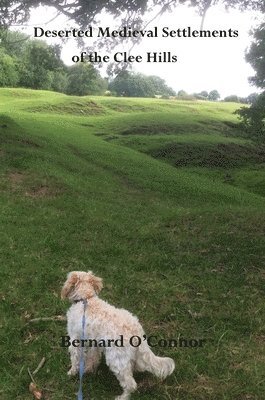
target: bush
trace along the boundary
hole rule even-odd
[[[260,139],[264,139],[265,135],[265,93],[264,91],[250,107],[242,107],[234,113],[238,114],[246,131],[253,136]]]

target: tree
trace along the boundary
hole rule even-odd
[[[253,93],[251,93],[248,97],[247,95],[246,102],[249,104],[254,104],[257,100],[259,96],[259,94],[255,92]]]
[[[252,43],[248,52],[246,55],[246,59],[252,66],[255,71],[255,76],[251,77],[250,80],[252,83],[261,88],[265,88],[265,23],[263,23],[253,32],[253,36],[254,40]]]
[[[81,96],[93,94],[100,94],[106,90],[107,86],[106,81],[100,76],[99,72],[95,69],[93,65],[88,63],[77,63],[77,64],[69,68],[68,77],[68,85],[66,90],[68,94]]]
[[[179,90],[177,94],[179,98],[180,97],[184,97],[188,96],[188,93],[184,90]]]
[[[63,92],[67,91],[71,94],[78,94],[82,95],[87,94],[100,93],[107,87],[107,83],[101,78],[99,74],[92,65],[69,68],[65,66],[60,57],[61,48],[57,45],[49,45],[43,41],[37,40],[30,40],[27,35],[14,31],[2,30],[0,33],[1,44],[0,51],[0,86],[20,86],[37,89],[53,90]]]
[[[259,139],[263,139],[265,134],[265,92],[263,92],[258,98],[255,103],[248,108],[243,107],[235,112],[240,115],[247,132],[248,132],[253,136]]]
[[[0,31],[1,46],[5,48],[5,53],[12,57],[15,63],[18,76],[15,85],[38,89],[49,89],[61,92],[65,92],[68,81],[67,78],[67,70],[60,58],[61,48],[57,45],[51,46],[42,41],[36,40],[30,40],[28,36],[23,33],[5,29]]]
[[[252,136],[264,140],[265,130],[265,90],[264,92],[257,97],[252,98],[253,104],[248,108],[244,107],[236,111],[236,112],[240,117],[245,128]],[[262,89],[265,89],[265,22],[253,32],[253,36],[254,40],[246,56],[247,61],[251,64],[255,71],[255,76],[251,77],[250,80],[251,82]]]
[[[7,29],[2,29],[1,31],[0,29],[0,34],[1,46],[5,48],[6,53],[10,55],[12,57],[21,58],[23,54],[24,54],[29,43],[29,36],[21,32],[15,31],[11,31]]]
[[[227,8],[238,7],[242,9],[265,11],[265,7],[264,0],[150,0],[115,0],[99,0],[95,1],[89,0],[66,1],[58,0],[1,0],[0,5],[0,26],[25,23],[29,18],[31,9],[39,6],[40,4],[54,7],[60,13],[75,21],[81,27],[85,27],[94,22],[96,17],[103,11],[113,16],[121,21],[121,25],[126,25],[134,27],[144,26],[143,21],[145,14],[154,8],[159,7],[158,15],[170,10],[179,4],[186,4],[197,8],[202,16],[211,5],[223,3]]]
[[[234,102],[238,103],[239,101],[239,97],[236,95],[230,95],[224,98],[225,103],[226,102]]]
[[[217,90],[213,90],[209,93],[208,98],[209,100],[213,101],[217,101],[220,97],[220,95],[218,91]]]
[[[208,98],[209,95],[207,91],[203,91],[198,94],[203,97]]]
[[[208,92],[206,91],[202,91],[199,93],[195,93],[192,95],[196,98],[194,99],[203,100],[208,100]]]
[[[68,83],[68,76],[66,70],[66,68],[62,68],[55,70],[51,75],[52,79],[51,84],[51,89],[57,92],[60,92],[65,93],[67,89]]]
[[[20,61],[20,85],[26,87],[37,89],[46,89],[48,90],[52,88],[52,84],[54,77],[53,72],[59,70],[63,67],[63,63],[60,59],[60,50],[58,46],[50,46],[42,41],[35,40],[29,42],[22,57]]]
[[[155,76],[147,76],[143,74],[138,73],[134,73],[126,71],[122,71],[116,76],[114,80],[110,82],[109,86],[109,90],[116,92],[118,96],[137,97],[154,97],[155,95],[168,96],[175,95],[174,90],[167,86],[164,80],[159,77]]]
[[[154,94],[165,96],[175,96],[176,94],[174,90],[168,86],[166,85],[165,80],[157,76],[151,75],[153,76],[144,76],[144,77],[149,85],[152,92],[152,96],[156,95]]]
[[[2,49],[0,47],[0,86],[3,87],[13,87],[17,84],[19,79],[19,75],[16,60],[9,55]]]

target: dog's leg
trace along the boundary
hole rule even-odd
[[[72,376],[78,373],[79,369],[80,357],[80,348],[77,348],[71,345],[69,348],[71,363],[71,367],[67,374],[70,376]]]
[[[119,396],[114,399],[117,400],[129,400],[131,394],[137,389],[137,385],[134,379],[133,374],[132,361],[131,359],[132,355],[129,348],[120,348],[113,347],[105,349],[105,354],[106,364],[115,375],[119,382],[124,392]]]
[[[116,397],[115,400],[129,400],[131,393],[133,393],[137,388],[137,384],[133,377],[131,366],[127,366],[126,368],[118,373],[115,373],[116,376],[120,384],[123,389],[123,393],[119,396]]]
[[[91,372],[96,371],[97,368],[100,362],[101,355],[101,351],[97,348],[90,348],[86,350],[85,355],[85,372],[87,373]]]

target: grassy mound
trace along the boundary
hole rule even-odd
[[[235,400],[261,399],[264,392],[263,300],[264,294],[264,157],[263,150],[240,135],[233,112],[236,106],[229,104],[141,99],[117,99],[94,97],[78,98],[42,91],[0,89],[0,141],[1,241],[3,337],[1,387],[1,399],[29,400],[27,367],[34,370],[42,357],[46,356],[46,363],[35,378],[48,399],[64,400],[75,397],[79,379],[69,380],[66,375],[69,361],[67,350],[60,347],[60,337],[66,333],[65,322],[51,321],[29,322],[34,318],[65,314],[68,305],[60,300],[60,289],[68,271],[90,269],[103,278],[106,284],[101,297],[118,306],[128,309],[138,316],[148,334],[164,339],[173,338],[206,339],[204,348],[155,348],[154,353],[173,357],[176,362],[176,372],[163,383],[148,374],[137,374],[139,388],[131,399]],[[97,373],[85,379],[84,392],[99,400],[112,399],[120,393],[119,385],[103,362]]]

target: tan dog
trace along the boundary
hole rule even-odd
[[[117,400],[128,400],[131,393],[135,391],[137,386],[133,376],[133,371],[148,371],[163,379],[172,373],[175,367],[174,361],[170,358],[166,357],[156,357],[144,339],[139,346],[139,341],[136,337],[143,338],[144,332],[137,318],[127,311],[123,309],[119,309],[98,298],[98,294],[103,287],[102,279],[95,276],[91,271],[87,272],[75,271],[69,273],[66,281],[62,289],[61,296],[63,299],[67,298],[73,303],[67,313],[69,350],[71,359],[71,368],[67,374],[72,375],[77,373],[79,369],[80,355],[80,346],[85,345],[85,368],[87,373],[95,369],[99,363],[102,352],[105,355],[106,363],[117,378],[123,390],[122,395],[115,398]],[[87,300],[86,315],[85,333],[86,341],[82,340],[82,319],[84,307],[82,300]]]

